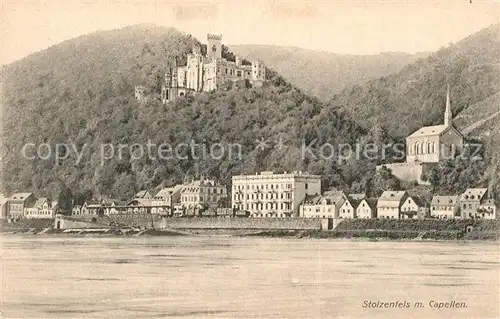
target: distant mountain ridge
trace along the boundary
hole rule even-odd
[[[446,85],[450,85],[451,104],[454,117],[459,116],[460,112],[475,104],[490,98],[500,91],[500,25],[496,24],[484,29],[456,43],[448,46],[425,58],[408,65],[398,72],[393,74],[369,81],[362,85],[356,85],[334,96],[330,102],[333,107],[340,108],[363,127],[368,128],[379,125],[388,132],[391,136],[404,137],[425,125],[435,125],[442,122],[446,95]],[[498,104],[484,104],[484,107],[495,108]]]
[[[398,52],[389,52],[371,55],[349,55],[305,49],[297,47],[266,45],[230,45],[231,50],[236,54],[251,59],[258,59],[281,74],[294,85],[308,93],[324,100],[330,99],[335,94],[354,85],[360,85],[371,79],[391,74],[400,70],[406,65],[431,54],[425,52],[414,54]]]
[[[374,164],[365,163],[361,165],[354,159],[347,165],[328,158],[301,159],[301,145],[318,139],[315,151],[326,141],[334,145],[353,144],[359,139],[370,140],[370,134],[349,118],[329,108],[326,104],[296,88],[273,70],[268,70],[268,81],[261,87],[241,87],[189,95],[164,106],[158,98],[166,69],[167,58],[175,57],[182,66],[186,61],[186,56],[199,41],[193,37],[174,29],[140,25],[116,30],[99,32],[68,40],[3,67],[2,107],[2,185],[9,193],[14,190],[28,190],[55,197],[61,184],[73,191],[105,195],[114,198],[129,198],[141,189],[151,189],[167,181],[183,182],[185,176],[208,176],[229,184],[232,175],[268,170],[283,171],[303,170],[322,175],[327,186],[349,186],[358,179],[366,177],[360,171],[374,171]],[[102,163],[100,147],[105,144],[120,145],[145,145],[150,141],[157,146],[166,143],[175,147],[192,141],[209,146],[216,143],[241,145],[241,158],[226,153],[224,158],[188,156],[152,160],[147,155],[135,159],[126,149],[123,157],[115,156]],[[35,158],[28,160],[20,152],[27,143],[38,145],[46,143],[53,147],[50,159]],[[73,156],[63,161],[54,158],[55,145],[62,143],[74,145],[78,151],[84,151],[80,162]],[[141,103],[134,98],[134,85],[143,85],[152,93],[145,103]],[[266,139],[265,146],[279,138],[287,142],[283,147],[256,148],[256,141]]]

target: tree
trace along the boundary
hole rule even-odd
[[[58,199],[59,206],[61,211],[66,212],[71,212],[73,203],[73,200],[71,190],[62,183],[61,182],[60,189]]]

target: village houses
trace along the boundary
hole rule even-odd
[[[476,215],[476,218],[489,219],[496,219],[497,205],[496,205],[494,200],[492,199],[484,199],[479,206],[478,211]]]
[[[433,217],[443,219],[451,219],[461,216],[459,215],[460,209],[459,204],[460,196],[441,196],[437,195],[432,197],[430,215]]]
[[[152,201],[152,207],[153,205],[152,212],[154,214],[165,214],[169,215],[173,213],[173,204],[180,202],[181,193],[183,186],[181,185],[176,185],[171,187],[166,188],[162,188],[154,197]],[[164,207],[154,207],[156,206],[166,206]]]
[[[36,200],[35,196],[31,193],[14,193],[8,201],[8,208],[7,210],[8,218],[12,220],[16,220],[20,218],[24,217],[24,211],[26,207],[29,207],[34,204]]]
[[[215,209],[220,205],[220,201],[227,198],[227,190],[225,186],[218,183],[214,180],[202,179],[204,180],[197,180],[182,186],[180,197],[180,202],[182,209],[191,215],[204,209],[210,208]]]
[[[342,205],[347,198],[347,196],[341,191],[331,190],[333,191],[326,191],[321,195],[307,195],[304,201],[300,206],[300,211],[299,216],[306,218],[339,218],[339,210]]]
[[[405,191],[384,191],[382,195],[379,198],[377,204],[377,214],[378,218],[384,218],[399,219],[401,216],[401,209],[408,195]]]
[[[462,218],[477,218],[481,216],[477,214],[479,207],[483,201],[487,199],[488,192],[488,188],[468,188],[460,197],[460,206],[461,214]]]
[[[370,218],[376,218],[377,216],[377,199],[375,198],[363,198],[359,204],[356,210],[356,214],[357,218],[369,219]]]
[[[402,214],[401,218],[407,219],[408,218],[421,219],[425,217],[429,210],[428,206],[424,199],[417,196],[408,196],[403,204],[401,208],[401,214]]]
[[[54,218],[56,213],[57,206],[57,202],[51,202],[48,198],[44,197],[39,197],[36,201],[31,203],[25,207],[24,216],[28,219],[47,219]]]
[[[360,202],[360,200],[356,199],[353,197],[349,196],[344,202],[341,206],[339,210],[339,218],[348,218],[348,219],[352,218],[356,218],[356,210]]]

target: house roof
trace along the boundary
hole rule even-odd
[[[144,198],[150,193],[146,190],[142,190],[138,192],[135,196],[135,198]]]
[[[86,206],[96,206],[103,205],[100,201],[94,200],[88,200],[83,204],[85,205],[86,203]]]
[[[345,194],[341,191],[328,191],[323,193],[323,195],[306,195],[306,196],[303,202],[304,204],[313,205],[317,205],[322,204],[324,200],[329,205],[339,205],[343,203],[344,198]]]
[[[429,203],[423,197],[414,195],[409,197],[414,201],[417,206],[422,207],[426,206]]]
[[[404,191],[384,191],[382,195],[379,198],[377,202],[377,207],[397,207],[400,205],[406,194],[406,192]]]
[[[480,206],[495,206],[495,200],[493,199],[486,199],[481,202]]]
[[[435,206],[444,205],[454,205],[458,203],[460,197],[458,196],[443,196],[437,195],[432,197],[431,205]]]
[[[463,200],[467,201],[468,200],[481,200],[488,190],[487,188],[469,188],[462,194],[460,199]]]
[[[11,196],[11,200],[24,200],[33,194],[31,193],[16,193]]]
[[[318,204],[321,200],[322,196],[320,195],[306,195],[305,200],[304,198],[303,204],[310,205],[314,205]]]
[[[49,201],[48,200],[46,197],[41,197],[37,199],[34,205],[34,207],[41,209],[44,203]]]
[[[349,194],[348,197],[353,199],[358,200],[360,201],[366,197],[366,194],[362,193],[351,193],[353,194]]]
[[[360,200],[355,199],[351,198],[347,198],[347,199],[348,200],[343,203],[348,202],[349,202],[351,206],[355,209],[357,209],[357,208],[362,201],[362,199]]]
[[[135,198],[128,202],[127,201],[127,205],[140,206],[149,206],[151,205],[151,201],[152,200],[146,199]]]
[[[367,204],[372,210],[376,209],[377,205],[377,203],[378,199],[376,198],[364,198],[360,203],[360,205],[362,201],[363,203],[363,201],[367,203]]]
[[[344,198],[345,198],[345,194],[341,191],[328,191],[324,193],[321,200],[323,200],[323,199],[335,205],[339,205],[343,204]]]
[[[103,204],[108,205],[113,205],[113,204],[117,206],[119,206],[123,204],[124,202],[120,200],[116,199],[108,199],[103,201]]]
[[[154,198],[157,199],[162,199],[169,195],[170,194],[172,194],[176,192],[183,187],[181,186],[183,185],[174,185],[176,186],[164,188],[159,191],[155,196]]]
[[[414,137],[433,136],[440,135],[446,131],[450,126],[444,125],[438,125],[434,126],[430,126],[422,127],[418,130],[407,137]]]

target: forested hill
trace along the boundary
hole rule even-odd
[[[369,80],[397,72],[407,65],[429,55],[429,53],[410,54],[399,52],[389,52],[373,55],[356,55],[338,54],[292,47],[288,47],[269,45],[236,45],[231,47],[232,51],[237,54],[250,59],[261,59],[266,65],[271,67],[281,74],[294,85],[308,93],[326,101],[331,99],[332,95],[352,86],[363,84]]]
[[[326,186],[348,187],[368,177],[364,172],[373,171],[373,163],[365,163],[354,160],[338,165],[337,157],[301,160],[302,141],[308,144],[317,138],[316,150],[323,143],[328,142],[335,146],[342,143],[367,142],[371,136],[352,121],[292,86],[276,73],[269,71],[269,83],[261,88],[242,88],[190,96],[165,106],[157,99],[167,57],[177,56],[182,64],[196,39],[175,30],[147,25],[141,25],[112,31],[100,32],[66,41],[7,66],[3,71],[3,147],[2,152],[3,176],[2,181],[7,193],[14,191],[32,190],[39,195],[54,196],[61,187],[69,187],[73,193],[82,192],[125,198],[132,196],[137,190],[155,188],[163,183],[182,182],[184,178],[206,176],[228,182],[231,175],[266,170],[302,170],[324,175]],[[136,150],[125,149],[121,156],[103,159],[100,148],[102,143],[131,145],[137,143],[145,147],[149,140],[157,146],[165,142],[174,147],[180,143],[188,143],[192,140],[209,145],[216,143],[242,145],[242,158],[227,151],[221,159],[199,158],[189,157],[185,159],[161,159],[138,155]],[[40,144],[47,143],[52,147],[52,156],[45,160],[38,157],[34,160],[23,158],[21,151],[26,143]],[[68,159],[55,161],[54,148],[57,143],[67,143],[84,154],[79,162],[74,151],[70,150]],[[147,103],[140,103],[134,99],[134,85],[144,84],[153,94]],[[256,141],[266,139],[269,146],[256,150]],[[387,138],[378,130],[373,139],[381,142]],[[274,147],[280,137],[284,143],[283,147]]]
[[[456,43],[441,49],[427,58],[419,60],[407,66],[399,72],[349,88],[334,97],[329,104],[341,108],[362,126],[366,128],[378,124],[388,131],[390,135],[403,137],[424,125],[434,125],[442,122],[444,110],[447,84],[451,86],[451,104],[454,115],[458,115],[463,110],[500,92],[500,48],[499,23],[482,30]]]

